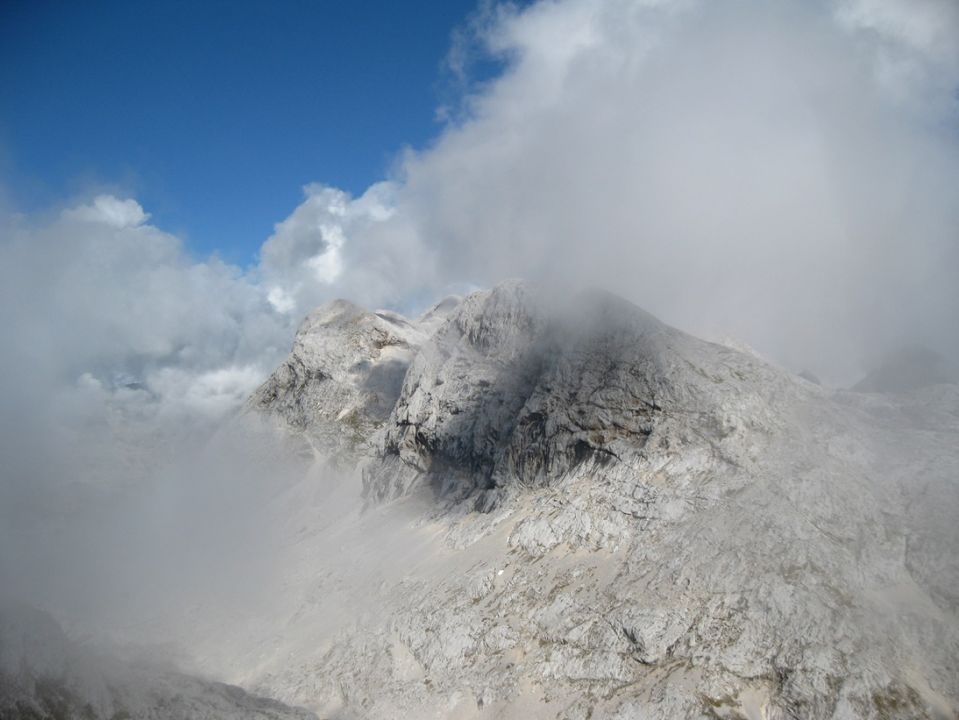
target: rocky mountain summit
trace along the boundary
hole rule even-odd
[[[618,298],[597,291],[562,300],[519,282],[510,282],[462,299],[450,298],[416,321],[338,301],[317,310],[304,321],[289,358],[250,399],[248,417],[263,417],[306,447],[313,469],[301,485],[277,497],[275,513],[297,529],[274,616],[249,621],[247,639],[230,648],[229,673],[240,684],[330,717],[783,718],[954,718],[959,707],[959,388],[945,384],[891,396],[825,389],[745,353],[692,338]],[[362,509],[337,505],[307,502],[324,482],[362,496]]]
[[[208,447],[209,465],[191,461],[201,498],[243,528],[204,556],[203,576],[229,568],[207,593],[189,593],[114,633],[128,647],[176,647],[178,665],[101,652],[70,639],[44,614],[0,611],[0,718],[446,718],[829,719],[956,718],[959,697],[959,385],[897,384],[893,392],[831,390],[769,364],[747,350],[705,342],[674,329],[620,298],[596,291],[562,297],[516,281],[485,291],[446,299],[416,320],[338,300],[311,312],[299,329],[290,355]]]

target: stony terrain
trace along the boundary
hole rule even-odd
[[[331,717],[953,718],[959,707],[959,531],[959,387],[942,385],[891,395],[826,390],[751,356],[680,333],[620,299],[595,292],[560,301],[515,281],[444,304],[423,324],[334,302],[305,321],[290,358],[254,396],[249,406],[309,442],[317,458],[312,483],[335,483],[342,498],[361,491],[364,508],[302,525],[291,552],[285,598],[270,623],[251,619],[246,662],[239,643],[230,660],[235,681]],[[288,515],[307,505],[302,487],[277,500],[276,512]]]
[[[618,718],[657,719],[956,718],[959,695],[959,385],[914,383],[897,393],[829,390],[767,363],[754,355],[683,334],[621,299],[596,291],[562,299],[516,281],[462,298],[449,298],[416,321],[338,301],[313,311],[297,334],[292,352],[218,438],[217,452],[236,455],[268,488],[257,531],[272,541],[269,576],[250,572],[251,599],[176,607],[133,639],[139,642],[176,642],[190,657],[187,669],[329,718]],[[184,676],[178,703],[204,699],[183,717],[299,717],[299,712]],[[131,717],[179,717],[146,712]]]

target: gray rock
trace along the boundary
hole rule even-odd
[[[891,396],[828,391],[744,353],[690,337],[615,297],[595,292],[560,301],[512,281],[409,322],[338,304],[320,310],[301,330],[292,356],[250,403],[311,441],[320,456],[333,453],[359,469],[366,508],[297,538],[297,558],[325,557],[326,571],[292,561],[283,588],[297,621],[282,629],[259,618],[264,640],[232,654],[255,689],[335,715],[366,717],[733,718],[950,718],[959,710],[959,523],[959,388],[946,386]],[[388,384],[371,383],[370,376],[389,362],[398,362]],[[334,542],[344,557],[334,561],[326,549]]]

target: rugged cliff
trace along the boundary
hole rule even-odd
[[[336,482],[362,493],[364,508],[300,530],[285,610],[269,625],[275,641],[255,666],[236,660],[237,678],[262,691],[334,716],[387,717],[857,718],[954,717],[959,703],[959,532],[959,390],[947,384],[895,396],[829,391],[746,354],[688,336],[618,298],[597,292],[559,299],[515,281],[444,304],[417,322],[336,302],[308,317],[288,360],[251,399],[250,408],[309,442],[321,465],[357,469]],[[333,541],[346,550],[335,560],[325,551]],[[301,512],[291,499],[277,513]],[[331,482],[320,472],[307,483]]]

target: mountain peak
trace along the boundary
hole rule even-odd
[[[290,357],[250,402],[309,441],[322,459],[334,458],[358,472],[336,476],[365,508],[341,522],[304,532],[312,545],[298,554],[330,564],[330,544],[344,555],[343,572],[307,582],[299,618],[358,604],[373,611],[329,636],[317,631],[309,644],[325,649],[306,664],[290,667],[284,647],[302,647],[304,626],[298,621],[268,670],[290,691],[284,699],[374,717],[433,715],[447,697],[466,698],[451,714],[527,717],[515,709],[535,704],[542,717],[860,717],[881,720],[895,707],[903,717],[933,716],[959,695],[956,552],[959,493],[953,481],[959,433],[956,393],[941,393],[935,408],[921,397],[832,392],[770,365],[757,356],[688,336],[618,297],[597,290],[558,296],[521,282],[510,282],[438,305],[415,321],[338,305],[321,312],[300,332]],[[371,557],[378,559],[375,581],[352,580],[351,571]],[[296,526],[310,528],[320,510],[296,508]],[[317,577],[313,564],[290,579]]]
[[[746,355],[700,341],[670,327],[624,299],[596,289],[558,298],[517,279],[465,297],[443,301],[415,321],[385,312],[370,313],[346,301],[333,301],[310,314],[300,329],[290,357],[255,395],[252,403],[311,435],[316,446],[337,452],[358,450],[364,457],[364,490],[368,500],[383,501],[428,486],[447,501],[467,499],[488,511],[518,488],[548,485],[568,476],[616,473],[640,460],[648,443],[668,445],[675,434],[722,435],[733,424],[731,406],[761,408],[766,385],[785,382],[775,370]]]

